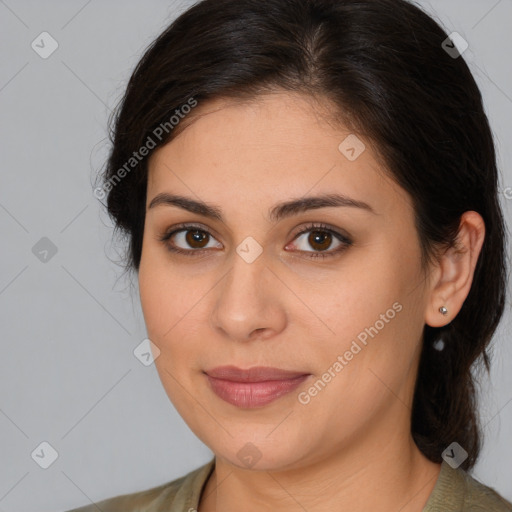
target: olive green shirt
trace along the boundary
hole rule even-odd
[[[140,492],[121,495],[79,508],[74,509],[66,512],[197,512],[202,490],[215,465],[215,458],[210,462],[180,478],[156,487]],[[483,485],[459,468],[454,470],[447,463],[443,461],[438,479],[423,512],[512,512],[512,504],[504,499],[491,488]]]

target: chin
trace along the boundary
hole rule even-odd
[[[295,445],[290,443],[291,437],[289,434],[284,437],[271,440],[268,437],[268,428],[258,437],[253,431],[250,436],[236,436],[232,439],[227,439],[225,445],[221,446],[210,446],[210,449],[214,452],[216,456],[225,460],[238,468],[256,471],[274,471],[289,470],[300,466],[302,461],[307,457],[304,444],[299,442]]]

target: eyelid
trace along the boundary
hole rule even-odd
[[[311,222],[297,228],[297,232],[291,235],[294,240],[299,236],[310,231],[316,230],[320,231],[324,231],[332,233],[335,237],[341,241],[344,241],[348,243],[351,242],[351,237],[342,230],[338,228],[322,222]]]
[[[183,223],[179,223],[170,227],[165,231],[164,236],[166,235],[173,234],[179,231],[188,230],[196,230],[203,231],[208,234],[212,236],[217,237],[216,231],[211,228],[200,222],[185,222]]]

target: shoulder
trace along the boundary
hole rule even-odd
[[[506,500],[492,488],[481,483],[466,472],[460,471],[460,476],[464,483],[466,493],[464,497],[463,512],[485,512],[489,511],[498,512],[512,512],[512,504]]]
[[[181,486],[185,477],[182,477],[171,482],[144,491],[120,495],[67,511],[68,512],[96,512],[100,510],[103,512],[141,511],[152,510],[151,508],[154,504],[166,499],[172,500]]]
[[[182,511],[184,505],[195,503],[198,499],[203,486],[214,467],[214,459],[202,466],[177,479],[149,489],[133,493],[120,495],[67,511],[65,512],[98,512],[98,510],[105,512],[167,512]]]
[[[431,496],[422,512],[512,512],[512,504],[499,495],[494,489],[480,482],[468,473],[459,468],[455,469],[443,461],[439,476]]]

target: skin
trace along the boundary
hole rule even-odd
[[[149,337],[161,352],[154,362],[168,396],[193,432],[216,454],[216,467],[202,494],[199,512],[246,510],[251,511],[332,510],[408,512],[421,511],[435,485],[441,467],[424,458],[410,435],[410,414],[424,324],[442,326],[454,319],[468,294],[485,231],[482,217],[473,211],[463,214],[459,237],[460,251],[447,250],[435,265],[422,272],[419,245],[410,198],[387,174],[370,142],[360,137],[367,148],[352,162],[337,147],[352,132],[326,121],[327,105],[295,93],[275,91],[247,103],[219,99],[197,106],[185,130],[150,156],[146,206],[161,192],[180,194],[221,208],[224,221],[210,219],[167,204],[147,210],[139,275],[140,298]],[[312,374],[298,389],[261,408],[247,409],[228,404],[212,392],[203,371],[221,365],[278,367]],[[275,203],[323,193],[340,193],[369,204],[376,213],[353,207],[328,207],[299,213],[271,224],[268,211]],[[307,405],[299,402],[298,396],[317,382],[364,329],[374,325],[396,302],[402,307]],[[328,224],[351,239],[352,244],[330,258],[309,259],[310,254],[322,252],[310,233],[296,236],[309,222]],[[202,243],[187,242],[185,231],[164,243],[157,238],[181,222],[199,224],[213,233]],[[251,264],[241,258],[235,249],[250,235],[264,250]],[[250,441],[262,457],[251,468],[236,455]],[[173,244],[184,250],[196,251],[206,246],[204,254],[191,257],[170,252],[165,245]],[[325,252],[333,253],[341,244],[334,235]],[[448,310],[446,317],[438,311],[443,304]]]

